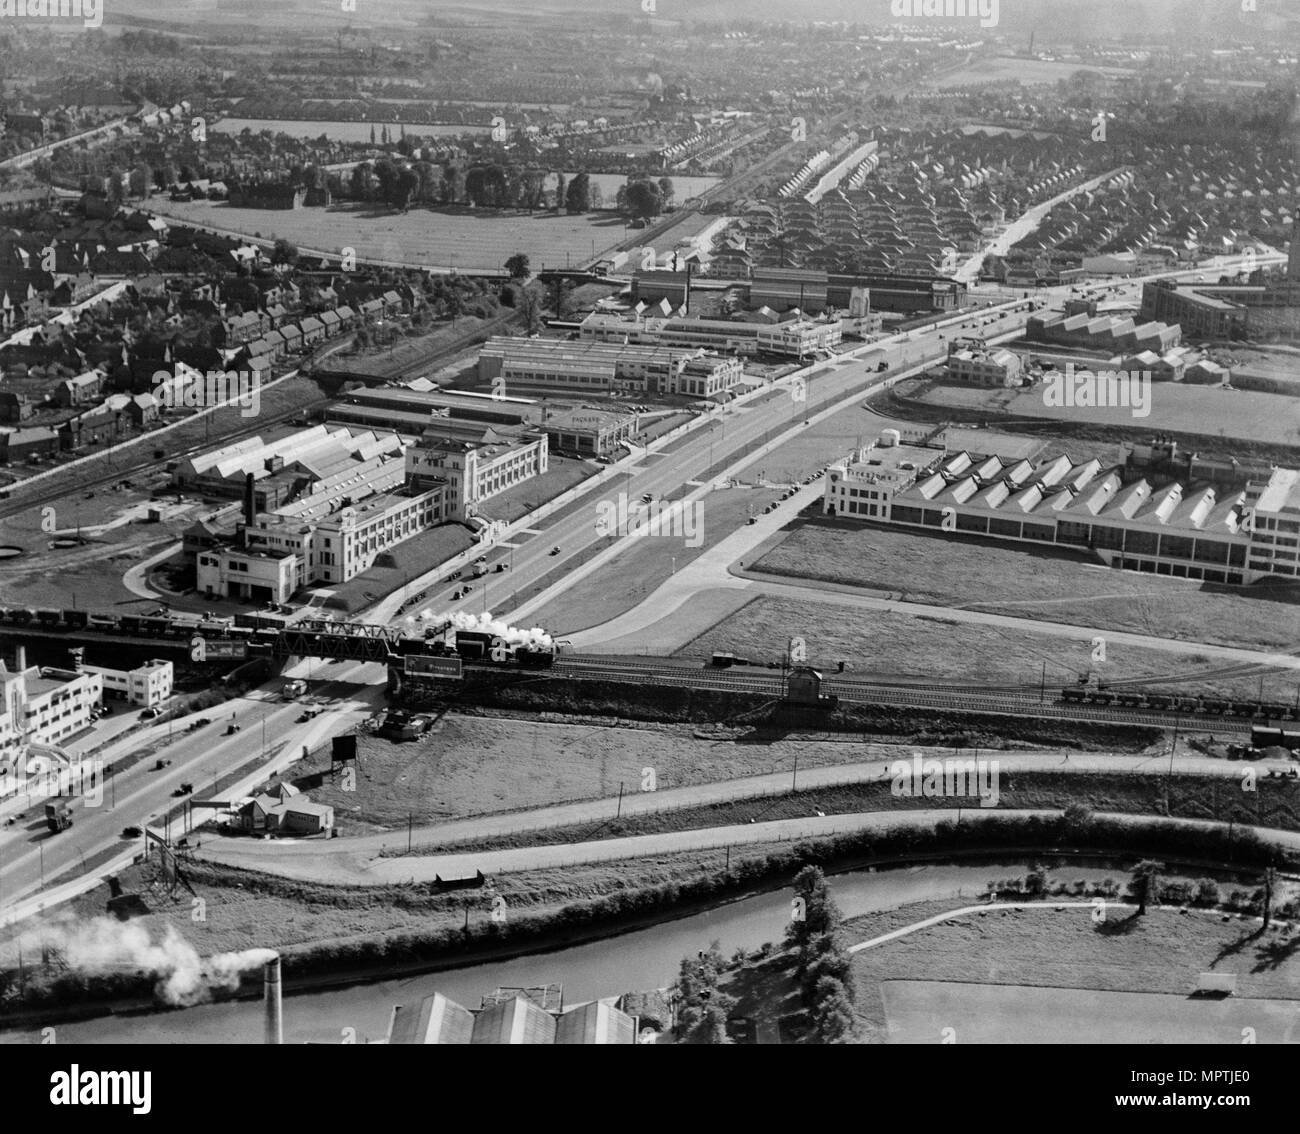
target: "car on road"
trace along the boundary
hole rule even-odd
[[[160,714],[160,710],[154,707],[150,707],[143,710],[140,715],[142,719],[152,719],[157,718]]]
[[[155,770],[162,770],[172,764],[172,760],[170,759],[158,758],[155,763]]]
[[[242,726],[237,723],[230,723],[225,730],[225,735],[231,735],[239,732]]]
[[[754,516],[750,516],[747,521],[748,524],[755,524],[758,522],[758,518]]]
[[[142,829],[137,826],[129,826],[122,828],[121,837],[125,839],[132,839],[140,837],[142,833]]]
[[[175,796],[182,796],[192,794],[193,790],[193,783],[182,783],[172,794]]]
[[[560,546],[556,545],[551,550],[549,553],[550,556],[555,556],[560,554],[561,550]]]

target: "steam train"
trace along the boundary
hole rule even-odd
[[[1092,704],[1097,706],[1167,711],[1253,718],[1260,717],[1275,719],[1300,719],[1295,705],[1254,700],[1232,700],[1198,695],[1194,696],[1133,690],[1114,691],[1103,686],[1097,689],[1065,688],[1061,689],[1061,701],[1067,704]]]
[[[394,644],[396,653],[408,656],[458,657],[472,664],[501,665],[515,665],[522,668],[539,669],[553,667],[558,650],[555,645],[526,645],[509,643],[497,635],[479,631],[456,631],[454,646],[439,638],[399,638]]]

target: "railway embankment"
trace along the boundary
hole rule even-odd
[[[479,708],[624,720],[735,726],[757,739],[799,731],[855,733],[902,744],[992,748],[1011,742],[1066,748],[1135,752],[1146,748],[1162,735],[1157,727],[1034,717],[1030,707],[1022,717],[955,709],[922,709],[903,706],[841,703],[832,707],[785,705],[778,699],[758,694],[650,684],[630,679],[626,682],[566,678],[552,673],[474,669],[458,681],[406,676],[393,702],[411,710],[450,706],[461,712]]]

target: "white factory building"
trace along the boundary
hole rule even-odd
[[[1109,467],[1094,459],[1076,461],[1064,454],[1037,461],[902,443],[897,430],[885,430],[877,441],[831,468],[826,479],[823,507],[826,514],[1027,543],[1068,546],[1088,552],[1112,567],[1234,585],[1248,584],[1267,577],[1300,578],[1300,471],[1280,468],[1231,488],[1199,481],[1154,483],[1122,466]]]

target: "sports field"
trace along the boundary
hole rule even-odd
[[[894,980],[882,983],[888,1044],[953,1042],[980,1044],[1162,1044],[1166,1043],[1241,1044],[1252,1028],[1256,1043],[1300,1043],[1300,1016],[1294,1001],[1254,999],[1199,999],[1184,995],[929,981]],[[1172,1088],[1138,1084],[1133,1091],[1163,1093]]]
[[[416,208],[403,215],[380,205],[280,210],[234,208],[225,203],[208,201],[175,202],[153,197],[147,207],[168,219],[192,222],[226,232],[270,239],[286,238],[303,249],[334,253],[351,246],[360,261],[372,260],[421,267],[467,271],[501,271],[506,260],[518,251],[528,255],[533,270],[582,263],[612,248],[627,235],[622,220],[613,214],[568,215],[459,208],[453,211]]]

